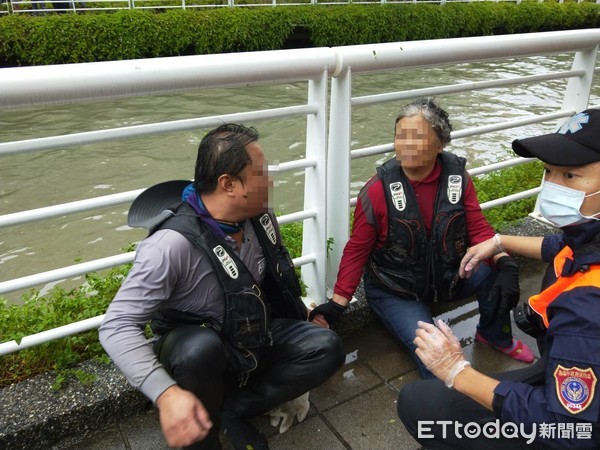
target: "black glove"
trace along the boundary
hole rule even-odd
[[[321,314],[325,319],[330,326],[343,316],[342,315],[347,308],[347,306],[340,305],[331,299],[329,299],[327,303],[320,304],[309,313],[309,321],[312,321],[317,314]]]
[[[502,256],[496,262],[496,268],[499,272],[495,282],[490,292],[490,299],[499,302],[498,313],[500,315],[506,314],[518,304],[520,298],[519,277],[519,267],[515,260],[509,256]]]

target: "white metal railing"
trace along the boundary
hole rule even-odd
[[[412,4],[416,3],[437,4],[475,2],[481,0],[352,0],[227,0],[192,0],[164,1],[160,5],[154,0],[103,0],[94,2],[71,0],[56,1],[48,0],[6,0],[3,7],[0,6],[0,14],[44,14],[53,12],[62,13],[79,13],[87,11],[111,11],[129,9],[150,9],[155,10],[212,8],[231,7],[247,7],[324,5],[365,4]],[[496,2],[500,1],[519,4],[522,0],[483,0]],[[600,4],[600,0],[577,0],[578,4],[587,1],[593,1]],[[555,2],[555,0],[538,0],[538,2],[550,1]],[[559,0],[560,4],[564,0]]]
[[[341,47],[244,53],[232,55],[207,55],[51,66],[0,69],[0,112],[10,114],[10,108],[52,103],[71,102],[197,89],[306,81],[309,85],[306,103],[279,108],[120,128],[0,143],[0,157],[67,147],[92,142],[106,142],[127,137],[213,127],[227,121],[252,121],[292,116],[306,117],[306,152],[303,158],[268,167],[271,173],[302,169],[305,173],[304,209],[279,218],[280,223],[303,221],[303,254],[293,262],[301,267],[303,279],[309,288],[309,296],[317,302],[324,299],[327,285],[333,282],[343,247],[348,237],[350,209],[350,160],[393,150],[391,143],[351,151],[350,139],[353,109],[371,104],[415,98],[421,96],[470,91],[511,84],[535,83],[550,79],[568,79],[561,110],[453,132],[453,140],[533,123],[557,120],[587,107],[600,37],[600,29],[543,33],[409,42]],[[481,61],[566,52],[575,54],[571,70],[543,75],[533,75],[482,82],[430,87],[423,89],[400,91],[352,98],[352,74]],[[141,191],[136,190],[123,193],[0,216],[0,227],[6,227],[110,205],[130,203]],[[124,254],[0,282],[0,294],[130,262],[134,254]],[[15,342],[0,344],[0,355],[56,338],[96,327],[100,320],[96,318],[63,327],[25,338],[18,347]],[[474,175],[526,162],[518,158],[470,171]],[[536,194],[534,189],[481,205],[486,208]],[[328,257],[326,252],[328,238],[334,238],[335,244]]]

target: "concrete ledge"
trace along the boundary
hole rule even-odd
[[[51,390],[56,376],[52,373],[43,374],[0,390],[0,409],[1,413],[0,436],[0,448],[15,450],[50,448],[59,442],[70,438],[78,440],[85,436],[127,417],[139,413],[145,409],[149,401],[129,385],[115,366],[89,361],[80,365],[80,369],[97,375],[96,381],[89,386],[84,386],[77,379],[70,380],[64,388],[58,391]]]
[[[19,383],[0,389],[0,449],[21,450],[38,450],[42,448],[63,448],[109,426],[140,413],[153,406],[144,396],[128,384],[125,378],[113,364],[106,365],[91,361],[80,364],[79,368],[98,377],[91,386],[85,386],[75,379],[71,380],[65,387],[58,391],[53,391],[51,387],[56,377],[51,373],[40,375]],[[333,328],[343,337],[355,334],[377,319],[366,304],[362,284],[356,292],[357,301],[352,303],[344,318]],[[507,234],[530,235],[537,236],[550,233],[554,230],[528,217],[523,225],[503,231]],[[527,265],[525,260],[520,261],[522,270]]]

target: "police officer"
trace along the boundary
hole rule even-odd
[[[534,367],[490,377],[475,370],[464,358],[460,344],[449,328],[442,321],[436,325],[420,323],[415,337],[416,353],[439,379],[408,384],[401,392],[398,402],[398,414],[409,431],[424,447],[438,449],[511,449],[515,448],[600,449],[600,403],[598,381],[600,374],[600,109],[589,109],[571,117],[553,134],[515,140],[512,145],[515,152],[522,157],[536,157],[544,162],[545,174],[538,200],[541,214],[563,232],[543,237],[500,236],[500,248],[549,262],[541,293],[532,297],[517,316],[525,325],[524,330],[540,338],[542,357]],[[490,240],[469,249],[461,263],[461,275],[469,277],[481,261],[498,252],[498,242]]]

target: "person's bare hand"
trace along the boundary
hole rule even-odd
[[[213,425],[211,421],[208,413],[201,402],[192,392],[182,389],[178,385],[173,385],[160,395],[156,402],[159,412],[159,418],[163,434],[167,443],[171,447],[177,447],[188,446],[196,442],[203,440],[208,434]]]
[[[326,319],[321,314],[317,314],[309,321],[314,324],[324,328],[330,328],[330,326]]]
[[[462,259],[459,268],[459,276],[462,278],[469,278],[473,272],[477,270],[481,262],[499,253],[496,241],[492,238],[468,248],[466,253]]]

